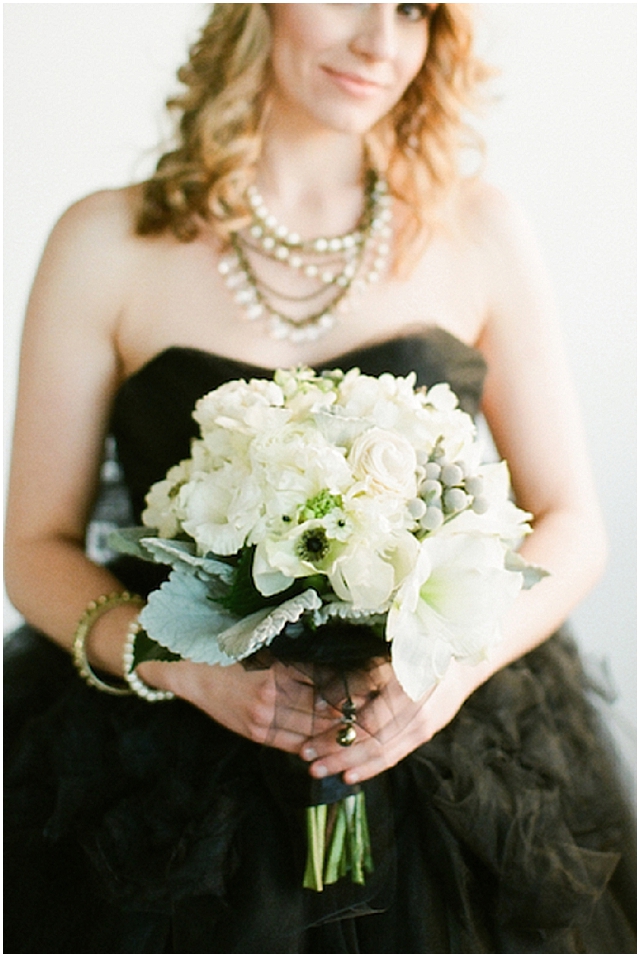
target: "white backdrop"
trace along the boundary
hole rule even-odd
[[[609,658],[620,701],[623,722],[635,725],[635,263],[635,115],[636,3],[492,3],[478,5],[481,49],[503,73],[493,86],[499,97],[480,124],[488,143],[487,177],[519,199],[533,222],[553,274],[570,355],[587,422],[591,451],[612,542],[608,574],[572,619],[587,654]],[[10,442],[21,321],[30,282],[48,232],[63,209],[76,198],[95,189],[120,185],[149,171],[163,124],[163,98],[174,89],[174,74],[206,13],[207,5],[186,3],[5,3],[5,437]],[[6,628],[18,620],[15,611],[6,605]]]

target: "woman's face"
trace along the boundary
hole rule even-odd
[[[364,133],[386,114],[400,99],[422,65],[427,51],[429,15],[437,4],[284,3],[268,5],[272,23],[272,60],[275,102],[285,110],[288,121],[327,128],[346,133]]]

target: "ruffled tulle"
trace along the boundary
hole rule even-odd
[[[6,775],[8,794],[5,813],[11,824],[5,846],[9,902],[5,912],[6,952],[369,953],[635,953],[631,924],[635,910],[630,819],[624,800],[609,784],[615,779],[572,642],[560,636],[495,676],[468,701],[451,725],[392,770],[366,786],[377,857],[375,874],[364,889],[345,881],[320,894],[301,889],[305,847],[300,803],[287,768],[288,757],[235,736],[180,700],[155,707],[136,699],[113,699],[79,683],[65,655],[26,628],[11,641],[6,669],[9,686],[23,690],[10,701],[8,727],[23,726],[10,743]]]

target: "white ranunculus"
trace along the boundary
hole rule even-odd
[[[420,545],[419,557],[414,569],[399,589],[390,610],[387,625],[387,637],[392,643],[392,662],[398,679],[409,696],[417,700],[443,676],[452,658],[472,663],[482,660],[498,639],[500,620],[522,587],[522,574],[504,570],[505,549],[495,537],[477,534],[461,534],[428,537]]]
[[[355,477],[364,483],[366,489],[376,493],[396,495],[406,500],[413,498],[417,495],[416,471],[417,463],[415,450],[404,437],[388,430],[374,427],[359,435],[355,440],[349,454],[349,461]]]

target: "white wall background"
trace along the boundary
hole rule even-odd
[[[573,617],[582,644],[589,655],[609,658],[620,701],[623,724],[635,725],[635,305],[635,117],[636,3],[484,3],[478,5],[481,50],[503,73],[493,86],[500,96],[480,124],[488,143],[487,176],[519,199],[533,222],[554,277],[570,355],[587,422],[589,439],[611,539],[611,559],[606,577]],[[85,193],[143,176],[151,167],[154,148],[164,127],[163,100],[174,88],[174,74],[206,13],[207,5],[186,3],[5,3],[5,37],[5,437],[10,439],[21,321],[29,286],[48,231],[67,204]],[[18,620],[14,610],[6,607],[6,628]]]

